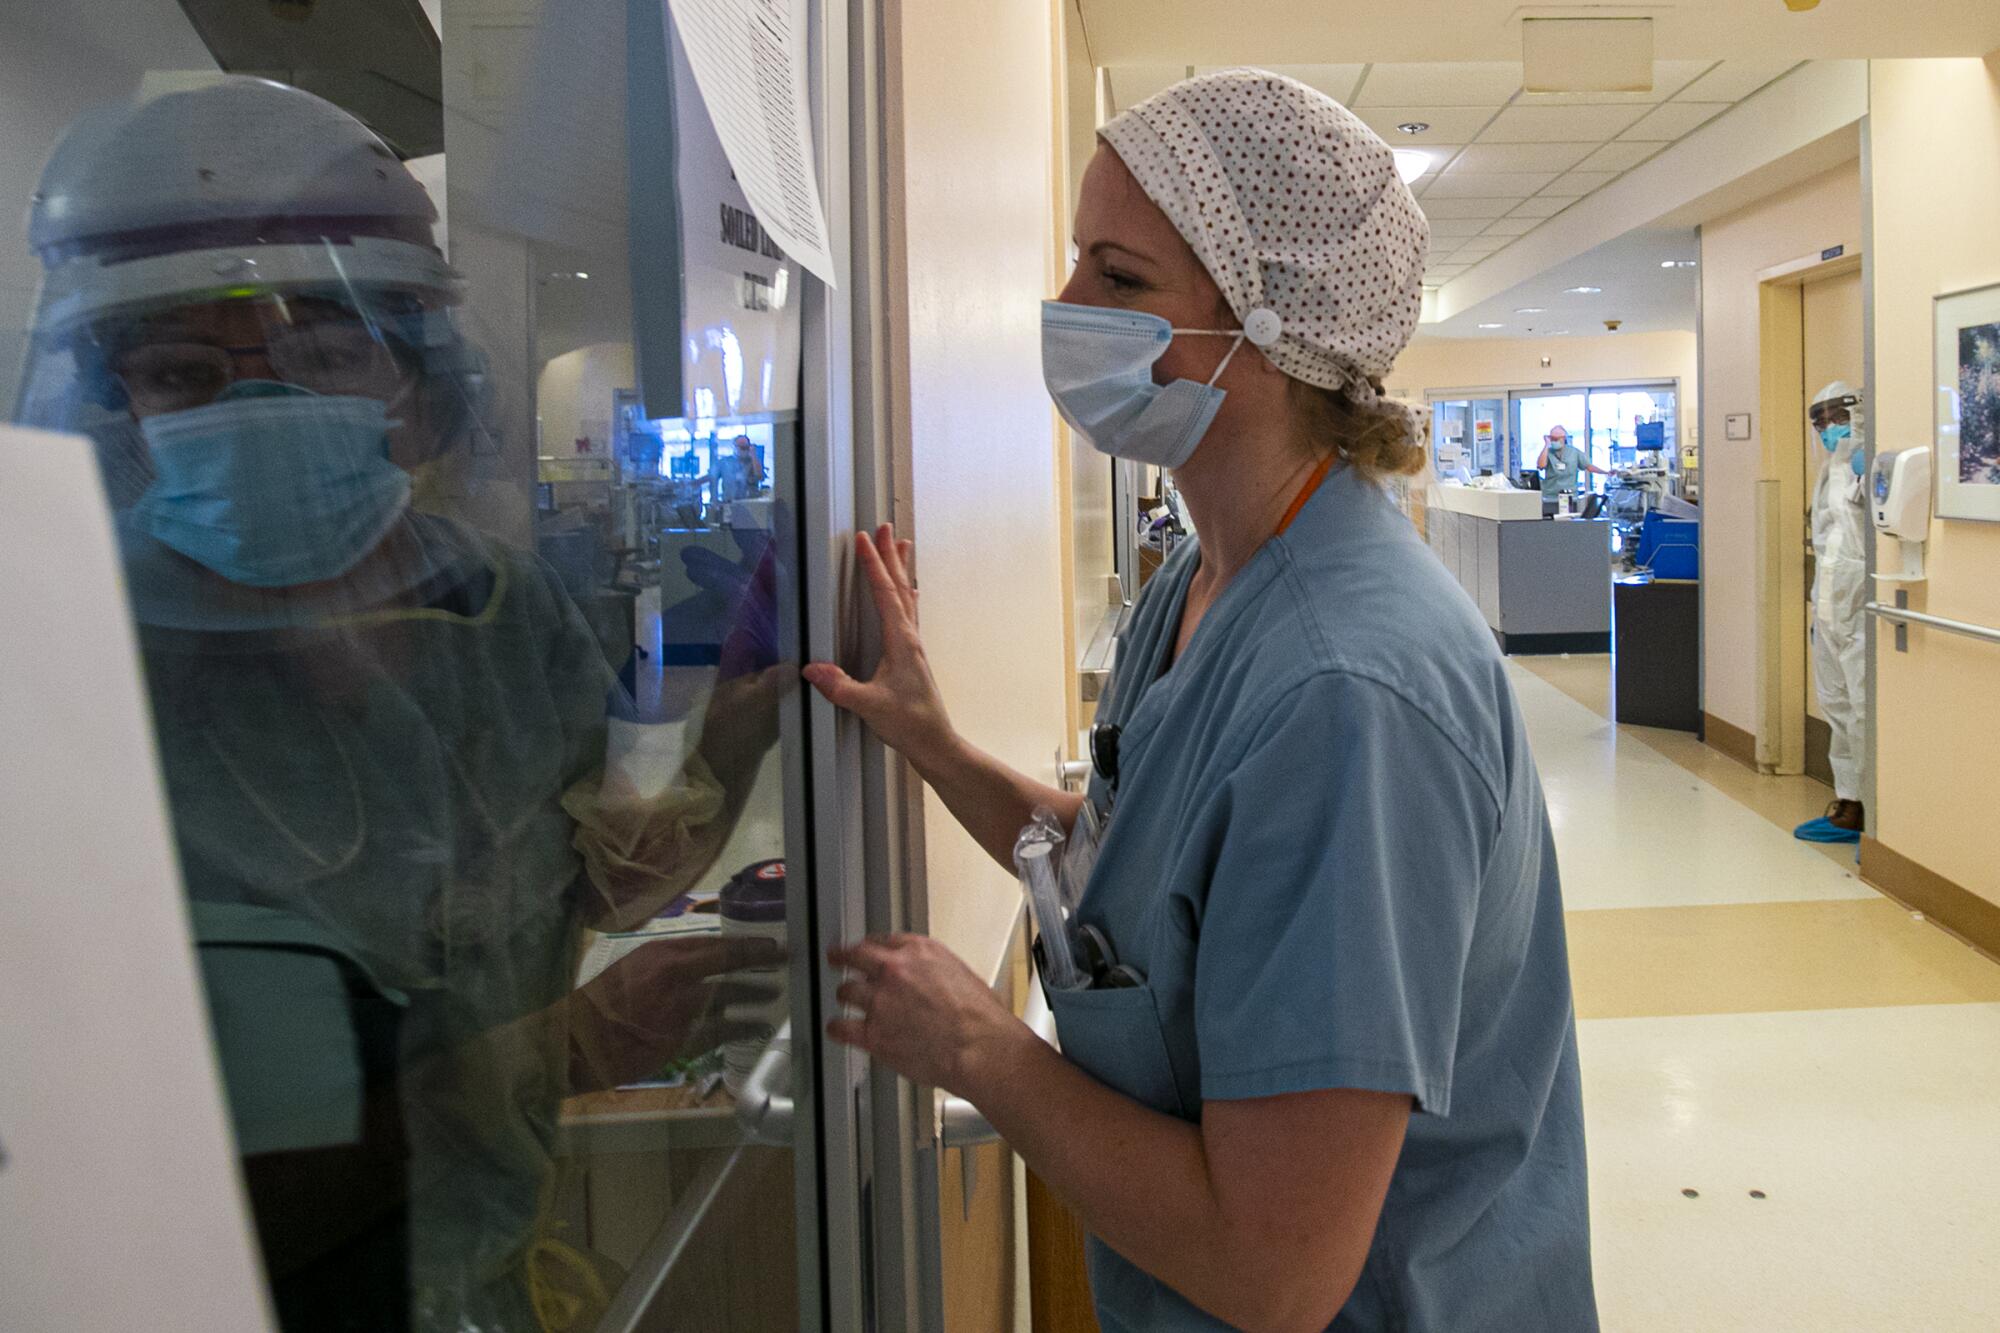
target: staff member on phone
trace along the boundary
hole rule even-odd
[[[1558,423],[1550,429],[1545,438],[1545,448],[1540,465],[1542,495],[1548,499],[1576,492],[1581,473],[1610,476],[1610,472],[1592,463],[1584,452],[1572,443],[1565,427]]]
[[[1106,1332],[1221,1329],[1594,1330],[1578,1070],[1555,853],[1542,794],[1503,662],[1479,614],[1419,538],[1384,484],[1423,466],[1424,444],[1411,414],[1382,398],[1381,379],[1417,324],[1428,227],[1383,142],[1338,103],[1288,78],[1242,69],[1181,82],[1108,123],[1078,199],[1075,273],[1043,314],[1044,379],[1064,417],[1100,451],[1172,469],[1197,531],[1146,586],[1122,642],[1089,795],[1066,795],[1009,769],[955,732],[925,661],[905,549],[886,528],[858,545],[885,632],[882,665],[866,683],[819,663],[806,676],[905,755],[975,838],[1003,863],[1038,806],[1077,830],[1085,799],[1109,822],[1077,916],[1100,957],[1097,985],[1050,992],[1063,1050],[1040,1043],[954,955],[932,940],[898,935],[835,951],[847,1013],[828,1030],[913,1079],[969,1098],[1087,1225],[1097,1314]]]

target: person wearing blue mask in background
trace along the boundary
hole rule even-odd
[[[1574,446],[1565,427],[1559,423],[1550,428],[1545,438],[1545,448],[1539,464],[1542,495],[1551,500],[1565,494],[1576,494],[1582,474],[1611,475],[1608,471],[1592,463],[1584,451]]]
[[[1075,916],[1107,943],[1086,987],[1046,987],[1062,1050],[1041,1043],[957,957],[927,937],[874,938],[834,952],[846,1012],[828,1030],[916,1081],[968,1098],[1085,1223],[1097,1316],[1106,1332],[1290,1328],[1578,1333],[1595,1328],[1580,1085],[1557,865],[1544,798],[1503,662],[1482,619],[1399,510],[1391,487],[1424,464],[1423,433],[1380,383],[1417,324],[1428,227],[1382,140],[1331,98],[1278,75],[1238,69],[1183,81],[1105,124],[1077,201],[1075,272],[1042,316],[1045,384],[1070,426],[1103,453],[1172,470],[1197,531],[1147,584],[1122,634],[1088,795],[1066,794],[1006,767],[955,731],[925,662],[906,550],[886,528],[857,545],[883,623],[883,663],[867,682],[815,663],[807,679],[902,753],[977,841],[1004,865],[1038,807],[1080,839],[1103,819],[1102,844]]]
[[[1826,452],[1811,502],[1810,521],[1815,570],[1812,592],[1811,659],[1817,695],[1830,731],[1828,757],[1835,781],[1835,798],[1823,816],[1801,824],[1794,832],[1802,840],[1831,843],[1858,843],[1866,824],[1861,785],[1865,746],[1867,554],[1873,536],[1865,491],[1867,449],[1859,393],[1846,381],[1834,381],[1818,392],[1809,408],[1809,426]]]
[[[15,420],[94,440],[124,566],[218,1055],[275,1306],[284,1329],[540,1331],[550,1285],[589,1263],[543,1229],[560,1096],[649,1075],[677,1054],[721,1038],[718,977],[769,952],[719,940],[650,945],[572,990],[581,930],[641,922],[688,888],[719,852],[776,728],[775,646],[747,607],[699,744],[662,793],[644,800],[606,760],[615,678],[598,641],[548,565],[445,511],[439,480],[484,434],[485,362],[457,326],[462,284],[433,243],[434,205],[389,148],[347,113],[298,89],[238,76],[105,108],[72,126],[45,167],[28,234],[46,269]]]

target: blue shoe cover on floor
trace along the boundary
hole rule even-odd
[[[1819,817],[1802,824],[1795,829],[1794,836],[1798,839],[1811,842],[1832,844],[1845,843],[1858,843],[1861,835],[1858,831],[1842,828],[1825,817]]]

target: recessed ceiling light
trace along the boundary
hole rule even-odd
[[[1583,295],[1600,294],[1602,290],[1599,286],[1581,285],[1565,289],[1566,294],[1576,294]]]
[[[1400,122],[1396,127],[1398,131],[1408,135],[1418,135],[1429,131],[1431,127],[1429,123],[1418,121]]]
[[[1480,323],[1476,326],[1482,330],[1497,330],[1505,327],[1504,323]]]
[[[1524,307],[1516,309],[1515,313],[1526,315],[1530,315],[1544,313],[1544,308],[1536,307]]]
[[[1406,184],[1413,182],[1423,175],[1431,166],[1432,155],[1421,150],[1409,149],[1394,149],[1393,154],[1398,174]]]
[[[1565,329],[1546,330],[1546,336],[1562,336],[1567,335],[1572,331]]]
[[[1670,259],[1661,262],[1662,269],[1691,269],[1697,267],[1698,261],[1685,259],[1675,260]]]

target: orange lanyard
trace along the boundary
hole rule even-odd
[[[1313,470],[1279,522],[1275,535],[1283,535],[1328,475],[1335,455],[1328,454]]]

